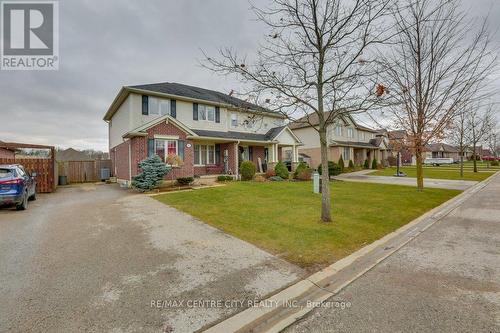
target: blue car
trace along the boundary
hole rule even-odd
[[[0,165],[0,205],[15,205],[18,210],[26,210],[28,205],[28,200],[36,200],[36,173],[30,174],[24,170],[23,166],[16,164],[10,165]]]

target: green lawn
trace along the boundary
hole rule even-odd
[[[335,182],[331,185],[333,207],[332,211],[334,222],[327,224],[320,222],[320,195],[312,193],[312,182],[234,182],[226,186],[160,195],[154,197],[159,201],[170,205],[188,213],[222,230],[303,267],[314,269],[332,263],[391,232],[461,192],[456,190],[429,189],[419,192],[413,187],[362,183]]]
[[[460,177],[460,171],[458,168],[430,167],[424,167],[423,174],[424,172],[424,178],[439,179],[466,180],[481,181],[487,178],[492,175],[494,171],[489,172],[485,171],[475,173],[468,169],[464,171],[464,178]],[[381,176],[393,176],[396,172],[396,168],[394,167],[393,167],[375,171],[368,175]],[[400,170],[407,174],[408,177],[416,177],[416,167],[402,167]]]
[[[483,171],[496,171],[500,170],[500,166],[492,166],[491,163],[484,162],[478,161],[477,164],[478,170]],[[458,169],[460,168],[460,164],[453,164],[449,165],[442,165],[436,168],[445,169]],[[467,161],[465,162],[464,163],[464,169],[467,170],[473,170],[473,162],[471,161]]]

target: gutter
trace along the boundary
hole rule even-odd
[[[250,140],[245,140],[226,138],[213,137],[201,136],[188,136],[185,138],[193,140],[208,140],[220,142],[235,142],[238,144],[242,142],[256,143],[265,144],[273,144],[280,143],[277,141],[270,141]]]

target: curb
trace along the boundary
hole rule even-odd
[[[262,301],[266,304],[273,304],[273,307],[257,307],[249,308],[203,331],[208,333],[223,332],[279,332],[294,323],[315,308],[312,304],[317,305],[333,296],[397,251],[454,210],[473,195],[485,187],[495,179],[500,177],[500,171],[485,180],[474,185],[455,197],[429,211],[405,225],[318,272]]]

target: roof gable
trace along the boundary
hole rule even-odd
[[[181,122],[174,118],[168,115],[166,115],[155,119],[130,131],[124,134],[123,137],[131,137],[136,136],[147,135],[146,131],[151,128],[159,124],[164,121],[172,124],[180,129],[186,133],[190,135],[196,136],[197,134],[190,129]]]

